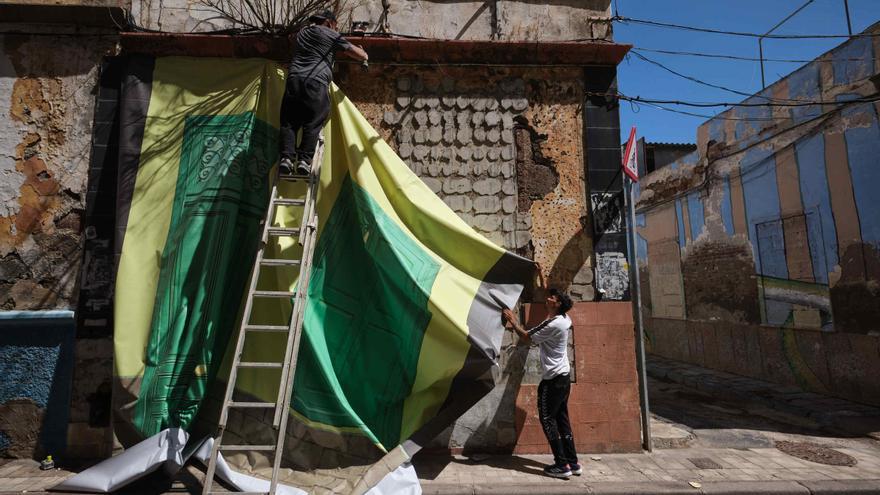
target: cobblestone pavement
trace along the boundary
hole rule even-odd
[[[612,494],[692,494],[696,493],[737,494],[769,493],[786,494],[880,494],[880,420],[879,409],[671,361],[653,358],[649,362],[652,426],[656,447],[653,453],[612,454],[581,454],[585,474],[566,481],[544,477],[542,467],[551,461],[550,456],[417,456],[414,463],[426,495],[526,494],[543,495],[581,493]],[[0,463],[0,493],[42,492],[73,473],[67,470],[40,471],[36,462],[28,460]],[[192,466],[170,480],[156,473],[127,488],[124,493],[199,493],[203,474]],[[775,441],[808,442],[849,455],[857,462],[852,466],[833,466],[793,457],[775,448]]]

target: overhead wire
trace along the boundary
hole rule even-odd
[[[757,33],[725,30],[693,26],[621,16],[613,16],[611,21],[618,22],[639,24],[665,28],[734,36],[759,38],[770,39],[830,39],[853,38],[873,38],[880,37],[880,33],[836,34],[761,34]]]
[[[708,58],[727,59],[732,60],[754,62],[760,62],[762,58],[741,56],[726,54],[720,54],[697,52],[647,48],[639,46],[633,46],[632,51],[636,51],[681,56],[690,56]],[[873,57],[848,57],[846,58],[801,59],[764,58],[763,62],[796,63],[810,63],[816,61],[829,62],[870,61],[877,60]]]
[[[721,85],[705,81],[695,77],[677,71],[659,62],[649,58],[640,53],[638,50],[633,49],[628,52],[647,63],[651,64],[679,77],[701,85],[718,89],[742,96],[750,97],[755,94],[737,90]],[[770,97],[761,96],[764,98],[771,99]]]
[[[876,95],[848,100],[840,101],[825,101],[821,100],[813,101],[800,101],[756,102],[698,102],[679,100],[667,100],[648,98],[644,98],[640,96],[631,96],[616,92],[612,93],[606,92],[598,92],[586,91],[584,95],[589,96],[611,97],[638,103],[668,104],[702,108],[725,107],[744,107],[748,108],[757,107],[798,107],[828,105],[837,105],[845,102],[852,103],[868,103],[880,101],[880,96]]]

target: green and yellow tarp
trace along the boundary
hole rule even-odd
[[[531,263],[494,245],[465,224],[407,167],[338,88],[333,85],[317,205],[320,222],[295,379],[287,455],[291,466],[312,471],[371,465],[394,451],[413,454],[491,390],[502,333],[501,308],[513,306],[533,269]],[[192,431],[215,418],[241,313],[278,154],[279,107],[285,84],[283,67],[268,60],[130,56],[115,61],[125,66],[119,96],[119,179],[117,193],[117,266],[114,304],[117,423],[145,438],[171,426]],[[255,370],[240,375],[235,387],[237,395],[274,401],[279,372]],[[244,359],[266,361],[282,359],[285,335],[266,335],[248,340]],[[289,301],[262,301],[254,307],[251,323],[276,323],[289,317]],[[260,289],[288,290],[296,285],[298,274],[293,268],[279,268],[260,277]],[[230,434],[254,439],[268,428],[260,417],[244,417],[230,423]],[[298,257],[299,245],[283,238],[267,247],[273,257]],[[279,211],[275,224],[299,227],[296,209]],[[303,193],[296,184],[282,184],[282,194],[295,198]]]

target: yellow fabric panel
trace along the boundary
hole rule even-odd
[[[143,356],[151,326],[154,300],[161,260],[171,216],[186,117],[193,115],[232,115],[255,111],[256,117],[277,128],[279,124],[278,103],[284,90],[284,73],[279,65],[262,59],[237,60],[235,64],[223,59],[179,57],[156,58],[153,75],[152,90],[145,128],[138,171],[129,216],[130,221],[125,233],[115,289],[115,363],[117,376],[136,377],[144,372]]]
[[[435,413],[447,395],[454,376],[461,369],[470,347],[467,338],[467,319],[472,302],[484,276],[504,253],[502,249],[474,231],[425,185],[381,138],[348,98],[335,85],[331,90],[331,132],[326,132],[332,163],[325,162],[325,166],[338,166],[338,160],[345,158],[350,175],[381,206],[384,212],[442,265],[434,283],[428,306],[432,314],[422,345],[416,379],[411,394],[405,403],[401,437],[406,438]],[[323,211],[329,211],[332,204],[322,199]],[[332,177],[345,177],[341,172],[335,172]],[[331,179],[322,173],[322,179]]]

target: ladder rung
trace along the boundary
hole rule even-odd
[[[289,297],[294,297],[296,293],[287,291],[254,291],[253,294],[256,297],[276,297],[280,298]]]
[[[301,260],[297,259],[262,259],[259,263],[263,266],[293,266],[301,264]]]
[[[245,328],[246,331],[276,332],[289,332],[289,326],[275,325],[247,325]]]
[[[303,175],[283,174],[279,176],[281,180],[292,182],[306,182],[309,180],[309,176]]]
[[[277,447],[274,445],[239,445],[231,444],[229,445],[221,445],[220,448],[222,450],[237,451],[244,451],[248,450],[255,451],[270,451],[275,449]]]
[[[242,408],[272,408],[276,407],[276,404],[271,402],[248,402],[230,401],[229,407]]]
[[[283,235],[292,236],[297,236],[300,232],[300,228],[291,228],[273,227],[269,227],[267,230],[268,234],[274,236],[285,236]]]
[[[305,199],[295,199],[277,198],[273,200],[273,204],[284,206],[305,206]]]
[[[283,365],[283,363],[277,362],[239,362],[237,367],[246,368],[281,368]]]

